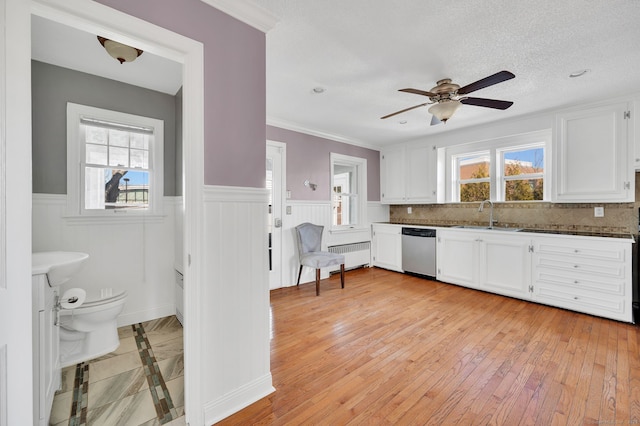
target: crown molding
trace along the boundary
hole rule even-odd
[[[203,2],[265,33],[272,29],[279,21],[277,17],[267,10],[246,0],[200,0]]]
[[[308,128],[302,126],[285,120],[278,119],[271,117],[267,117],[266,123],[267,125],[314,136],[338,142],[378,151],[380,151],[381,147],[355,139],[316,130]]]

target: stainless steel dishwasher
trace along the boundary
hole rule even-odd
[[[402,267],[405,272],[434,277],[436,276],[436,229],[431,229],[402,227]]]

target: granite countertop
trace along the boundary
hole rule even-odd
[[[567,230],[557,229],[549,230],[551,229],[525,228],[526,227],[513,226],[521,229],[518,232],[547,234],[581,236],[627,239],[635,240],[635,236],[631,234],[593,231]],[[385,223],[394,225],[423,227],[446,228],[451,228],[463,225],[464,224],[459,224],[413,223],[391,222],[378,222],[381,223]]]

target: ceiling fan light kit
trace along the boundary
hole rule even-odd
[[[132,62],[144,52],[139,49],[99,36],[97,38],[101,44],[109,54],[111,56],[122,64],[125,62]]]
[[[457,100],[444,100],[435,104],[428,109],[429,113],[430,113],[436,117],[444,123],[450,118],[451,118],[456,111],[460,108],[461,102]]]
[[[437,85],[429,91],[411,88],[401,89],[398,91],[425,96],[429,98],[430,102],[425,103],[404,109],[382,117],[380,119],[385,119],[408,111],[417,108],[428,105],[432,105],[428,111],[438,120],[432,119],[431,124],[432,125],[449,120],[462,104],[504,110],[512,106],[514,102],[482,98],[469,97],[463,95],[497,84],[515,77],[514,74],[508,71],[500,71],[500,72],[484,78],[461,88],[458,84],[452,83],[452,80],[447,78],[437,81]]]

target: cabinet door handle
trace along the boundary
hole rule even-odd
[[[579,300],[579,297],[578,296],[574,296],[574,300]]]
[[[580,281],[576,280],[575,279],[574,284],[578,284],[579,282]]]
[[[580,266],[578,265],[574,265],[574,268],[578,268]]]
[[[577,249],[574,250],[575,253],[579,253],[579,250]]]

